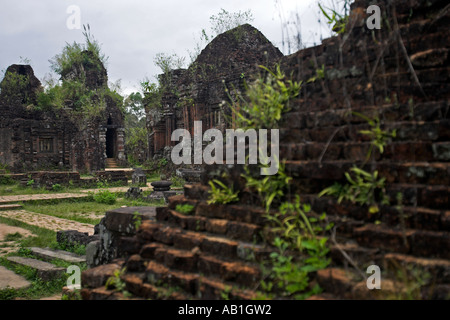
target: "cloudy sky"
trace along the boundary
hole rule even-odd
[[[210,25],[210,16],[219,13],[222,8],[230,12],[251,10],[254,20],[252,24],[262,32],[274,45],[287,54],[287,46],[282,47],[282,24],[290,21],[289,27],[291,35],[301,26],[302,41],[305,46],[310,46],[329,36],[329,29],[325,22],[319,23],[319,11],[316,0],[229,0],[225,1],[207,0],[138,0],[116,1],[70,0],[0,0],[0,70],[4,70],[11,64],[30,61],[37,77],[42,80],[51,71],[49,60],[61,51],[66,43],[84,42],[82,29],[70,29],[67,24],[74,26],[72,6],[79,8],[81,26],[89,24],[93,35],[102,46],[102,51],[109,57],[107,68],[110,82],[121,80],[122,93],[126,94],[138,90],[139,82],[145,78],[153,79],[161,71],[154,64],[154,58],[157,53],[177,54],[189,60],[188,50],[193,51],[203,28],[209,31]],[[322,0],[326,4],[332,0]]]

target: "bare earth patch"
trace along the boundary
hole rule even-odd
[[[21,234],[23,238],[25,238],[33,235],[33,233],[28,230],[21,228],[4,224],[0,224],[0,256],[3,256],[18,249],[18,245],[16,241],[4,241],[7,235],[9,234],[13,234],[17,233]]]
[[[13,210],[9,211],[4,211],[0,212],[0,216],[12,219],[18,220],[31,225],[35,225],[43,228],[55,231],[66,230],[76,230],[80,232],[88,232],[91,236],[94,232],[94,225],[84,223],[80,223],[75,221],[55,217],[38,213],[29,212],[24,210]]]

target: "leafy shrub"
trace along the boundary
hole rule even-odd
[[[211,185],[211,190],[209,191],[210,195],[210,197],[208,201],[208,204],[225,204],[238,201],[239,199],[238,195],[239,191],[234,192],[233,187],[229,187],[220,181],[216,179],[213,179],[215,180],[209,182],[210,187]],[[220,187],[216,187],[216,183],[218,186]]]
[[[2,175],[4,176],[0,176],[0,185],[11,185],[15,183],[15,182],[11,177],[7,175]]]
[[[117,199],[117,195],[107,190],[105,190],[94,194],[93,198],[97,203],[110,204],[110,205],[115,203]]]
[[[52,185],[52,191],[60,191],[64,188],[59,184],[56,184]]]

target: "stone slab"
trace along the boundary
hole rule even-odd
[[[135,227],[136,218],[140,217],[141,221],[154,219],[156,215],[156,207],[123,207],[121,208],[115,209],[107,211],[105,215],[105,225],[108,230],[118,232],[125,234],[133,234],[136,232]]]
[[[30,247],[29,249],[31,250],[32,254],[38,257],[47,261],[50,261],[54,259],[58,259],[71,263],[81,263],[86,262],[86,257],[84,256],[79,256],[75,254],[68,252],[60,250],[55,250],[47,248]]]
[[[57,267],[50,263],[30,258],[18,257],[8,257],[7,260],[16,264],[24,265],[37,270],[39,277],[46,281],[51,280],[61,275],[65,272],[64,268]]]
[[[30,287],[31,283],[25,279],[25,278],[2,266],[0,266],[0,290],[2,290],[8,288],[8,287],[14,289],[20,289]]]

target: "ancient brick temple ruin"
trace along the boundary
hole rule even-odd
[[[181,69],[173,70],[166,75],[161,75],[160,79],[163,84],[163,93],[161,101],[161,107],[157,108],[151,105],[146,105],[149,132],[151,132],[149,142],[150,156],[161,153],[165,147],[174,146],[177,142],[171,141],[171,134],[176,129],[187,129],[192,135],[194,131],[194,121],[202,121],[202,128],[203,132],[211,128],[226,129],[226,117],[232,114],[223,113],[221,104],[229,99],[226,89],[234,96],[237,89],[243,91],[244,79],[258,71],[258,65],[271,66],[280,59],[283,55],[265,36],[252,26],[247,24],[235,29],[231,30],[216,37],[201,53],[193,64],[187,69]]]
[[[244,47],[226,37],[217,37],[198,59],[210,59],[211,77],[218,75],[214,81],[188,81],[185,70],[174,71],[172,80],[183,95],[191,86],[194,101],[167,95],[165,109],[154,123],[153,151],[171,144],[167,139],[172,129],[179,127],[191,128],[192,119],[203,119],[205,128],[218,124],[213,111],[223,98],[221,80],[237,81],[242,72],[247,78],[252,62],[264,63],[263,50],[268,52],[268,61],[279,61],[285,73],[304,83],[300,96],[291,106],[292,110],[283,116],[280,140],[280,155],[286,162],[286,169],[293,178],[290,188],[291,195],[298,195],[318,214],[325,212],[336,227],[335,241],[330,240],[332,264],[328,267],[315,273],[314,279],[325,291],[319,298],[371,299],[384,297],[402,286],[389,277],[383,278],[382,290],[368,290],[365,279],[357,270],[363,270],[370,265],[378,265],[384,273],[391,269],[404,270],[408,267],[425,269],[432,278],[419,294],[424,298],[446,299],[450,293],[450,200],[449,23],[448,1],[378,1],[384,19],[381,30],[369,30],[366,25],[366,10],[372,1],[358,0],[352,4],[346,33],[324,40],[322,44],[282,57],[255,32],[255,40],[250,35]],[[185,194],[171,197],[168,207],[157,208],[156,219],[146,219],[135,233],[123,234],[117,243],[123,255],[110,263],[87,270],[82,275],[83,299],[122,299],[122,292],[105,288],[105,281],[117,269],[127,268],[121,277],[132,297],[145,299],[180,298],[222,299],[225,295],[232,299],[254,298],[262,276],[259,263],[273,249],[262,241],[260,232],[268,228],[262,210],[240,178],[241,166],[219,168],[208,166],[202,182],[185,186]],[[349,202],[338,203],[335,198],[317,196],[320,191],[336,182],[345,182],[345,173],[355,164],[362,165],[367,170],[377,170],[386,180],[386,192],[394,200],[399,192],[402,196],[401,206],[384,204],[377,213],[370,213],[368,209]],[[360,117],[352,115],[351,110],[372,118],[378,117],[384,129],[397,129],[397,136],[370,163],[364,163],[371,143],[360,131],[368,128],[368,123]],[[228,170],[227,183],[240,190],[239,202],[229,205],[207,204],[209,183],[221,170]],[[176,204],[191,204],[194,208],[190,215],[176,211]],[[324,75],[313,82],[305,83],[323,67]],[[217,56],[202,56],[217,49]]]
[[[0,97],[0,163],[6,164],[15,172],[24,172],[34,170],[69,170],[83,172],[90,172],[104,169],[107,159],[112,159],[120,164],[124,164],[126,160],[124,152],[124,117],[116,102],[108,96],[105,96],[106,108],[99,117],[90,118],[85,121],[83,117],[75,116],[71,107],[56,109],[40,110],[36,108],[39,93],[43,91],[40,81],[35,76],[33,70],[30,65],[12,65],[7,69],[5,74],[11,73],[23,76],[26,86],[23,88],[9,89],[6,77],[0,85],[2,89]],[[87,89],[92,90],[107,86],[107,71],[99,61],[100,68],[80,64],[79,69],[83,70]],[[81,73],[73,72],[66,75],[63,81],[72,77],[79,77]]]

